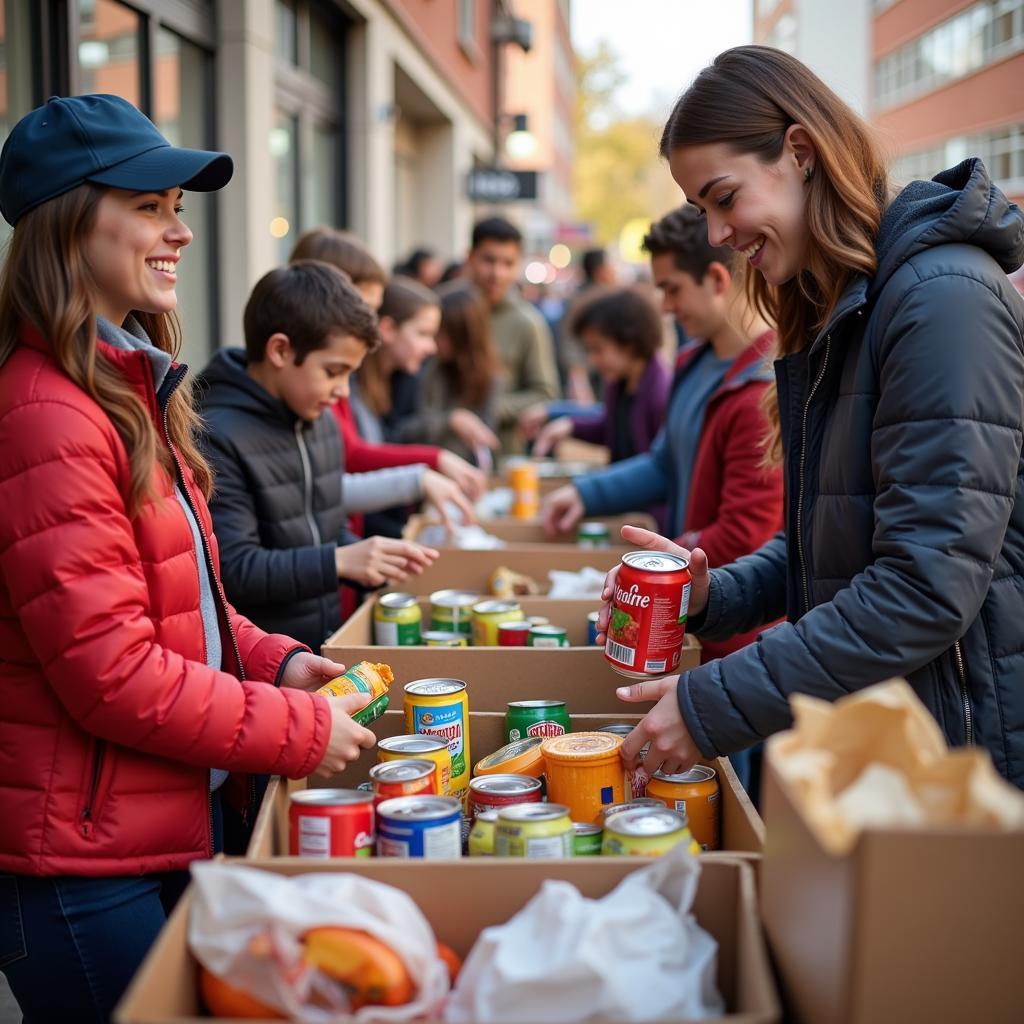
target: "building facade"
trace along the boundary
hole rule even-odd
[[[896,183],[929,177],[969,156],[981,156],[998,186],[1017,204],[1024,200],[1024,0],[861,0],[837,5],[816,0],[755,0],[755,40],[791,51],[819,72],[841,95],[876,126],[893,159],[892,172]],[[855,12],[861,27],[850,24]],[[826,23],[834,24],[830,39]]]
[[[507,0],[0,0],[0,142],[17,118],[50,96],[112,91],[136,103],[176,145],[227,150],[235,160],[234,180],[220,194],[185,196],[186,219],[196,236],[180,264],[178,292],[187,361],[201,367],[217,345],[240,343],[242,309],[254,280],[287,257],[300,231],[319,224],[342,226],[358,234],[386,266],[418,244],[433,248],[444,258],[464,252],[477,209],[466,198],[465,178],[472,167],[494,162],[496,47],[491,43],[491,20],[510,11]]]

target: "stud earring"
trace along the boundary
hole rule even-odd
[[[804,172],[805,182],[809,182],[813,176],[813,169],[811,166],[807,166]]]

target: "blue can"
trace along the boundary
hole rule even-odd
[[[462,857],[462,806],[459,800],[452,797],[417,795],[384,800],[376,809],[377,823],[377,856],[385,857],[439,859]]]
[[[597,645],[598,623],[599,611],[595,611],[588,614],[587,618],[588,628],[588,645]]]

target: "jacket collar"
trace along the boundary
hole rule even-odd
[[[750,383],[774,380],[774,374],[768,362],[776,343],[776,333],[769,329],[759,336],[733,360],[721,383],[709,400],[713,400],[723,393],[740,389]],[[710,347],[710,341],[692,341],[681,349],[677,357],[676,366],[676,380],[678,380],[700,355]]]

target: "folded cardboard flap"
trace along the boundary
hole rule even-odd
[[[406,890],[431,922],[437,936],[464,957],[483,928],[506,921],[532,898],[546,879],[565,879],[593,899],[608,893],[626,874],[644,865],[642,860],[592,858],[584,862],[474,860],[461,863],[390,861],[346,862],[345,869]],[[722,858],[704,863],[693,911],[697,920],[719,943],[718,984],[730,1010],[723,1020],[740,1024],[769,1024],[779,1019],[779,1008],[756,915],[753,879],[748,866],[738,860]],[[114,1024],[197,1024],[214,1018],[200,1018],[196,984],[197,966],[187,947],[187,920],[192,897],[189,889],[169,919],[115,1011]],[[289,860],[245,863],[286,875],[339,869],[336,862]]]
[[[1021,884],[1021,866],[1024,862],[1024,833],[991,828],[968,831],[934,827],[862,830],[844,855],[825,848],[802,814],[790,784],[779,774],[769,743],[761,800],[768,831],[760,877],[761,908],[764,925],[794,1020],[816,1024],[877,1024],[884,1021],[942,1024],[972,1020],[989,1022],[1019,1020],[1024,1002],[1024,974],[1019,967],[1020,923],[1024,918],[1024,888]]]
[[[353,788],[366,779],[370,768],[376,761],[376,750],[362,752],[360,759],[328,780],[314,779],[295,781],[272,778],[257,818],[247,854],[250,859],[285,855],[288,850],[288,810],[289,794],[299,788],[335,787]],[[716,759],[708,763],[717,770],[720,792],[721,837],[723,852],[759,855],[765,842],[764,825],[727,759]],[[474,762],[503,745],[504,714],[471,711],[469,728],[471,755]],[[638,721],[638,716],[574,715],[570,717],[575,731],[592,730],[616,721]],[[370,726],[379,738],[405,733],[404,715],[397,711],[387,713]]]

